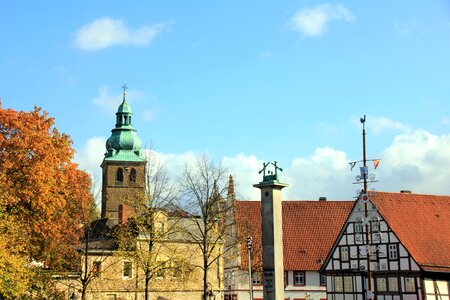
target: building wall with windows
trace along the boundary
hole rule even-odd
[[[203,292],[203,270],[198,267],[202,265],[202,256],[197,244],[193,243],[186,235],[179,231],[175,231],[151,246],[154,251],[149,251],[149,239],[145,232],[140,233],[136,239],[136,244],[133,251],[121,251],[117,249],[111,249],[109,241],[92,239],[88,245],[88,256],[81,256],[81,276],[93,277],[87,288],[87,299],[131,299],[136,300],[145,299],[145,269],[149,272],[151,277],[149,281],[149,299],[155,300],[159,297],[176,300],[193,299],[200,300]],[[223,276],[223,260],[219,259],[210,266],[208,274],[208,287],[215,291],[216,300],[223,299]],[[59,278],[59,289],[69,297],[75,292],[76,296],[81,296],[81,284],[79,274]],[[160,230],[163,231],[175,223],[185,227],[193,224],[188,217],[170,217],[162,213],[160,214],[166,217],[156,217],[155,224],[161,224]],[[221,251],[221,247],[217,247],[217,251]]]

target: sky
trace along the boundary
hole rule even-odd
[[[3,108],[30,111],[36,104],[55,118],[57,128],[71,136],[76,153],[74,160],[98,182],[106,141],[115,123],[115,113],[122,98],[122,84],[128,85],[127,98],[133,110],[133,123],[145,147],[153,149],[176,180],[186,163],[205,153],[217,163],[222,164],[235,179],[238,199],[259,199],[259,191],[252,186],[263,179],[258,173],[264,162],[275,161],[284,169],[279,180],[290,185],[283,190],[283,199],[312,200],[324,196],[331,200],[350,200],[362,186],[355,184],[359,167],[351,169],[349,163],[362,159],[361,117],[367,114],[367,157],[381,160],[377,169],[370,168],[378,181],[369,185],[369,189],[387,191],[410,190],[417,193],[450,194],[450,1],[290,1],[132,1],[17,1],[4,2],[0,11],[0,96]]]

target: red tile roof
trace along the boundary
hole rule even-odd
[[[283,210],[284,260],[284,266],[285,270],[294,270],[317,271],[325,260],[329,251],[338,235],[352,208],[354,201],[283,201],[282,206]],[[252,260],[254,265],[261,261],[261,201],[236,201],[235,214],[241,237],[241,248],[242,268],[247,269],[247,251],[245,242],[245,238],[249,235],[253,236],[254,254]]]
[[[431,271],[441,271],[450,272],[450,196],[425,195],[417,194],[377,192],[371,198],[373,203],[377,206],[379,212],[414,259],[424,270]]]

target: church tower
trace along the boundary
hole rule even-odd
[[[126,87],[124,84],[123,101],[117,110],[115,128],[112,129],[111,135],[106,142],[106,153],[103,161],[101,165],[102,171],[102,204],[101,217],[110,219],[111,225],[118,224],[124,215],[135,212],[130,204],[134,201],[139,201],[145,194],[145,184],[146,160],[140,156],[141,145],[141,141],[132,125],[132,113],[131,108],[126,100]]]

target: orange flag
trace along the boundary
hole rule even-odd
[[[375,159],[373,160],[374,168],[375,170],[378,166],[380,161],[380,159]]]

